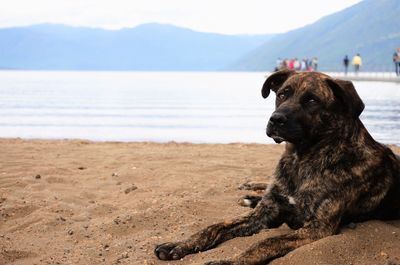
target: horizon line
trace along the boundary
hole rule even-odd
[[[0,30],[11,29],[25,28],[39,26],[43,26],[47,25],[52,26],[60,26],[74,28],[81,28],[97,30],[112,31],[118,31],[134,29],[143,26],[148,25],[152,25],[168,26],[183,29],[189,30],[194,32],[214,34],[232,36],[253,36],[274,35],[283,34],[289,31],[282,32],[264,33],[227,33],[207,31],[203,31],[191,28],[186,26],[182,26],[171,23],[157,22],[146,22],[138,24],[132,26],[114,27],[101,26],[83,25],[78,25],[62,23],[54,22],[43,22],[41,23],[25,24],[10,26],[0,26]],[[291,31],[299,28],[288,30]]]

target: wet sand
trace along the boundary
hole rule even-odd
[[[283,150],[283,145],[237,144],[177,144],[97,142],[60,140],[55,141],[0,139],[0,264],[172,264],[201,264],[206,261],[228,258],[238,254],[262,238],[284,233],[289,229],[285,226],[249,237],[233,239],[212,250],[186,257],[180,261],[168,262],[158,261],[153,254],[154,247],[157,243],[180,240],[208,225],[245,213],[250,210],[238,205],[237,200],[249,192],[240,190],[238,186],[249,180],[256,181],[268,181]],[[369,221],[352,228],[343,228],[341,233],[302,247],[271,263],[275,265],[348,264],[359,265],[400,264],[400,221]],[[399,153],[400,147],[392,147]]]

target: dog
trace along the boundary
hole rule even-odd
[[[265,264],[301,246],[338,233],[341,226],[353,222],[360,222],[372,219],[388,220],[400,218],[400,159],[387,147],[375,141],[368,132],[359,118],[365,106],[351,82],[332,78],[319,72],[297,72],[289,70],[281,70],[269,76],[262,87],[262,96],[267,99],[271,90],[276,93],[276,108],[268,122],[266,132],[276,143],[286,142],[286,148],[276,168],[272,184],[268,186],[264,195],[260,197],[249,197],[254,210],[247,214],[231,221],[214,224],[179,242],[159,244],[155,249],[156,256],[162,260],[178,260],[189,254],[207,250],[235,237],[251,236],[263,229],[277,228],[285,223],[292,229],[287,234],[267,238],[257,243],[241,254],[229,260],[212,261],[204,264],[211,265],[248,265]]]

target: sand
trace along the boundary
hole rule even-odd
[[[239,185],[249,180],[267,182],[283,150],[283,145],[230,144],[226,145],[191,144],[123,143],[110,142],[104,143],[84,141],[56,141],[1,139],[0,145],[0,264],[199,264],[211,260],[233,257],[263,238],[289,231],[285,226],[249,237],[233,239],[212,250],[188,256],[181,261],[165,262],[156,259],[152,251],[157,243],[180,240],[208,225],[248,212],[250,209],[239,206],[236,201],[248,192],[237,189]],[[375,265],[400,264],[400,221],[385,222],[379,221],[369,221],[350,228],[343,228],[340,234],[326,238],[298,249],[271,263],[275,265],[308,265],[312,264]],[[399,153],[400,148],[392,147]]]

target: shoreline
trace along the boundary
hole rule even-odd
[[[278,144],[273,142],[271,143],[265,142],[267,143],[253,142],[228,142],[224,143],[220,142],[201,142],[179,141],[172,140],[166,141],[138,141],[106,140],[95,140],[80,138],[56,138],[52,139],[44,138],[33,138],[11,137],[0,137],[0,143],[3,141],[10,141],[33,142],[80,142],[90,144],[88,143],[97,144],[95,143],[103,144],[101,143],[108,144],[106,143],[115,144],[145,144],[166,145],[170,144],[181,145],[259,145],[264,146],[277,145],[284,146],[285,142]],[[376,141],[391,148],[399,147],[400,149],[400,144],[392,143],[384,143]]]
[[[212,144],[133,142],[97,142],[85,140],[29,140],[14,138],[0,140],[1,151],[0,156],[0,264],[30,265],[35,264],[137,264],[172,265],[202,264],[207,261],[232,257],[245,250],[250,245],[266,237],[286,232],[288,228],[284,226],[275,230],[264,231],[254,236],[230,240],[214,249],[186,257],[180,261],[163,262],[156,259],[153,253],[154,246],[159,243],[179,240],[208,225],[244,214],[250,210],[237,205],[237,200],[248,192],[239,190],[238,186],[247,181],[268,181],[284,149],[284,145],[270,144]],[[336,264],[375,265],[390,261],[400,264],[400,221],[370,221],[358,224],[353,229],[344,227],[339,235],[332,236],[300,248],[270,263],[276,265]],[[390,146],[399,154],[400,146]]]

